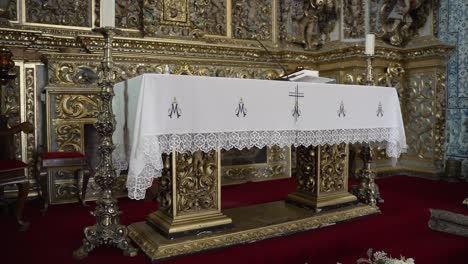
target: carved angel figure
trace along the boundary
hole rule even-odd
[[[391,45],[397,46],[401,46],[411,38],[417,34],[417,30],[425,24],[430,8],[431,0],[384,0],[384,1],[380,10],[380,18],[382,26],[381,37],[385,40],[389,41]]]
[[[337,17],[336,0],[303,0],[302,11],[299,15],[294,15],[291,17],[292,21],[296,26],[296,30],[294,38],[294,42],[304,44],[304,48],[307,50],[312,50],[320,48],[323,43],[322,34],[324,34],[326,39],[329,40],[329,33],[333,30]]]

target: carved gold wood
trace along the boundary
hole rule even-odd
[[[46,1],[40,0],[25,0],[26,22],[31,23],[35,23],[70,26],[83,27],[90,27],[91,25],[90,13],[92,0],[50,0]]]
[[[152,36],[193,37],[200,37],[206,34],[213,35],[225,36],[227,32],[226,4],[225,0],[178,0],[174,1],[164,0],[157,1],[145,0],[143,2],[142,16],[143,18],[142,22],[145,35]]]
[[[233,36],[234,38],[247,39],[256,38],[262,40],[270,40],[272,33],[272,21],[271,17],[273,0],[232,0],[232,20]]]
[[[1,113],[8,117],[8,125],[12,126],[21,122],[21,104],[20,81],[22,77],[22,67],[18,66],[15,66],[15,69],[17,77],[4,85],[0,86],[2,90],[0,94],[2,95],[1,98],[2,102],[1,103],[2,109],[0,109]],[[22,146],[21,137],[18,133],[17,135],[14,135],[14,141],[17,146]],[[19,159],[22,160],[22,147],[17,147],[15,156]]]
[[[288,0],[284,1],[280,1],[280,10],[281,17],[280,34],[280,38],[285,41],[291,43],[301,44],[305,50],[315,50],[321,48],[323,42],[322,37],[326,42],[330,40],[330,33],[333,31],[338,20],[338,2],[335,0],[317,0],[305,1]]]
[[[36,108],[35,83],[36,81],[35,68],[25,67],[25,80],[26,78],[25,87],[25,114],[24,116],[26,121],[36,126],[36,112],[37,114]],[[26,157],[28,164],[34,164],[36,152],[36,143],[37,131],[26,135]],[[34,171],[33,166],[28,167],[29,175],[33,175]]]
[[[404,46],[412,38],[416,35],[419,28],[423,27],[426,22],[428,16],[431,9],[432,0],[398,1],[400,0],[384,0],[379,12],[381,28],[380,36],[394,46]]]
[[[317,208],[346,203],[355,201],[356,197],[348,193],[348,144],[331,145],[327,145],[315,147],[305,147],[301,146],[296,148],[297,163],[296,166],[297,190],[288,195],[288,200],[301,204]]]
[[[61,94],[56,96],[56,117],[62,119],[70,119],[91,118],[95,118],[99,110],[101,101],[96,95],[67,95]]]
[[[192,153],[178,153],[174,151],[171,155],[163,155],[164,168],[163,173],[159,181],[158,199],[160,206],[158,210],[148,216],[147,220],[166,235],[170,237],[183,233],[208,228],[223,226],[232,223],[231,219],[221,213],[220,151],[212,151],[205,153],[200,151]]]
[[[343,15],[344,13],[343,22],[343,31],[345,39],[357,39],[365,37],[365,1],[359,0],[343,0]]]
[[[364,144],[361,149],[360,155],[363,162],[363,168],[359,171],[358,176],[360,180],[360,184],[356,186],[353,186],[353,192],[357,197],[360,201],[373,207],[377,207],[377,202],[380,198],[380,194],[377,185],[374,180],[376,176],[375,171],[371,167],[373,160],[373,154],[372,147],[368,144]]]

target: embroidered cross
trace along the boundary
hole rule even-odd
[[[171,102],[171,106],[168,110],[168,116],[172,119],[173,116],[177,116],[175,117],[178,118],[182,115],[182,111],[178,105],[178,103],[176,97],[173,97],[172,104]]]
[[[383,110],[382,103],[379,101],[377,112],[377,117],[383,117],[384,112]]]
[[[337,110],[338,116],[339,117],[346,117],[346,110],[345,110],[343,101],[341,101],[339,108],[338,112]]]
[[[297,121],[301,114],[301,110],[299,109],[299,105],[298,101],[300,97],[304,97],[304,93],[300,93],[298,89],[298,85],[296,85],[295,90],[294,92],[289,92],[289,96],[291,97],[295,97],[295,102],[294,107],[292,111],[292,116],[294,117],[295,121],[296,123]]]
[[[247,109],[244,104],[243,98],[240,98],[238,105],[238,106],[235,111],[236,112],[236,116],[239,117],[240,117],[241,113],[242,114],[244,118],[247,114]]]

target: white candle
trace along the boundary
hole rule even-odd
[[[374,55],[375,51],[375,35],[373,34],[368,34],[366,35],[365,44],[365,54],[368,55]]]
[[[110,27],[114,28],[115,26],[115,0],[101,0],[100,3],[100,21],[101,27]]]

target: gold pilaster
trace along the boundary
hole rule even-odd
[[[356,197],[348,192],[348,170],[349,148],[347,144],[331,145],[327,145],[315,147],[305,147],[301,146],[296,149],[297,165],[297,174],[296,174],[298,185],[296,191],[288,195],[288,200],[312,207],[319,208],[347,203],[356,201]]]
[[[170,155],[163,154],[163,162],[164,166],[161,178],[159,178],[158,199],[160,206],[158,210],[148,216],[147,221],[165,235],[170,237],[175,236],[193,231],[198,231],[209,228],[219,227],[231,224],[232,220],[224,215],[221,211],[220,151],[211,151],[207,153],[199,151],[192,153],[179,153],[175,151]]]

